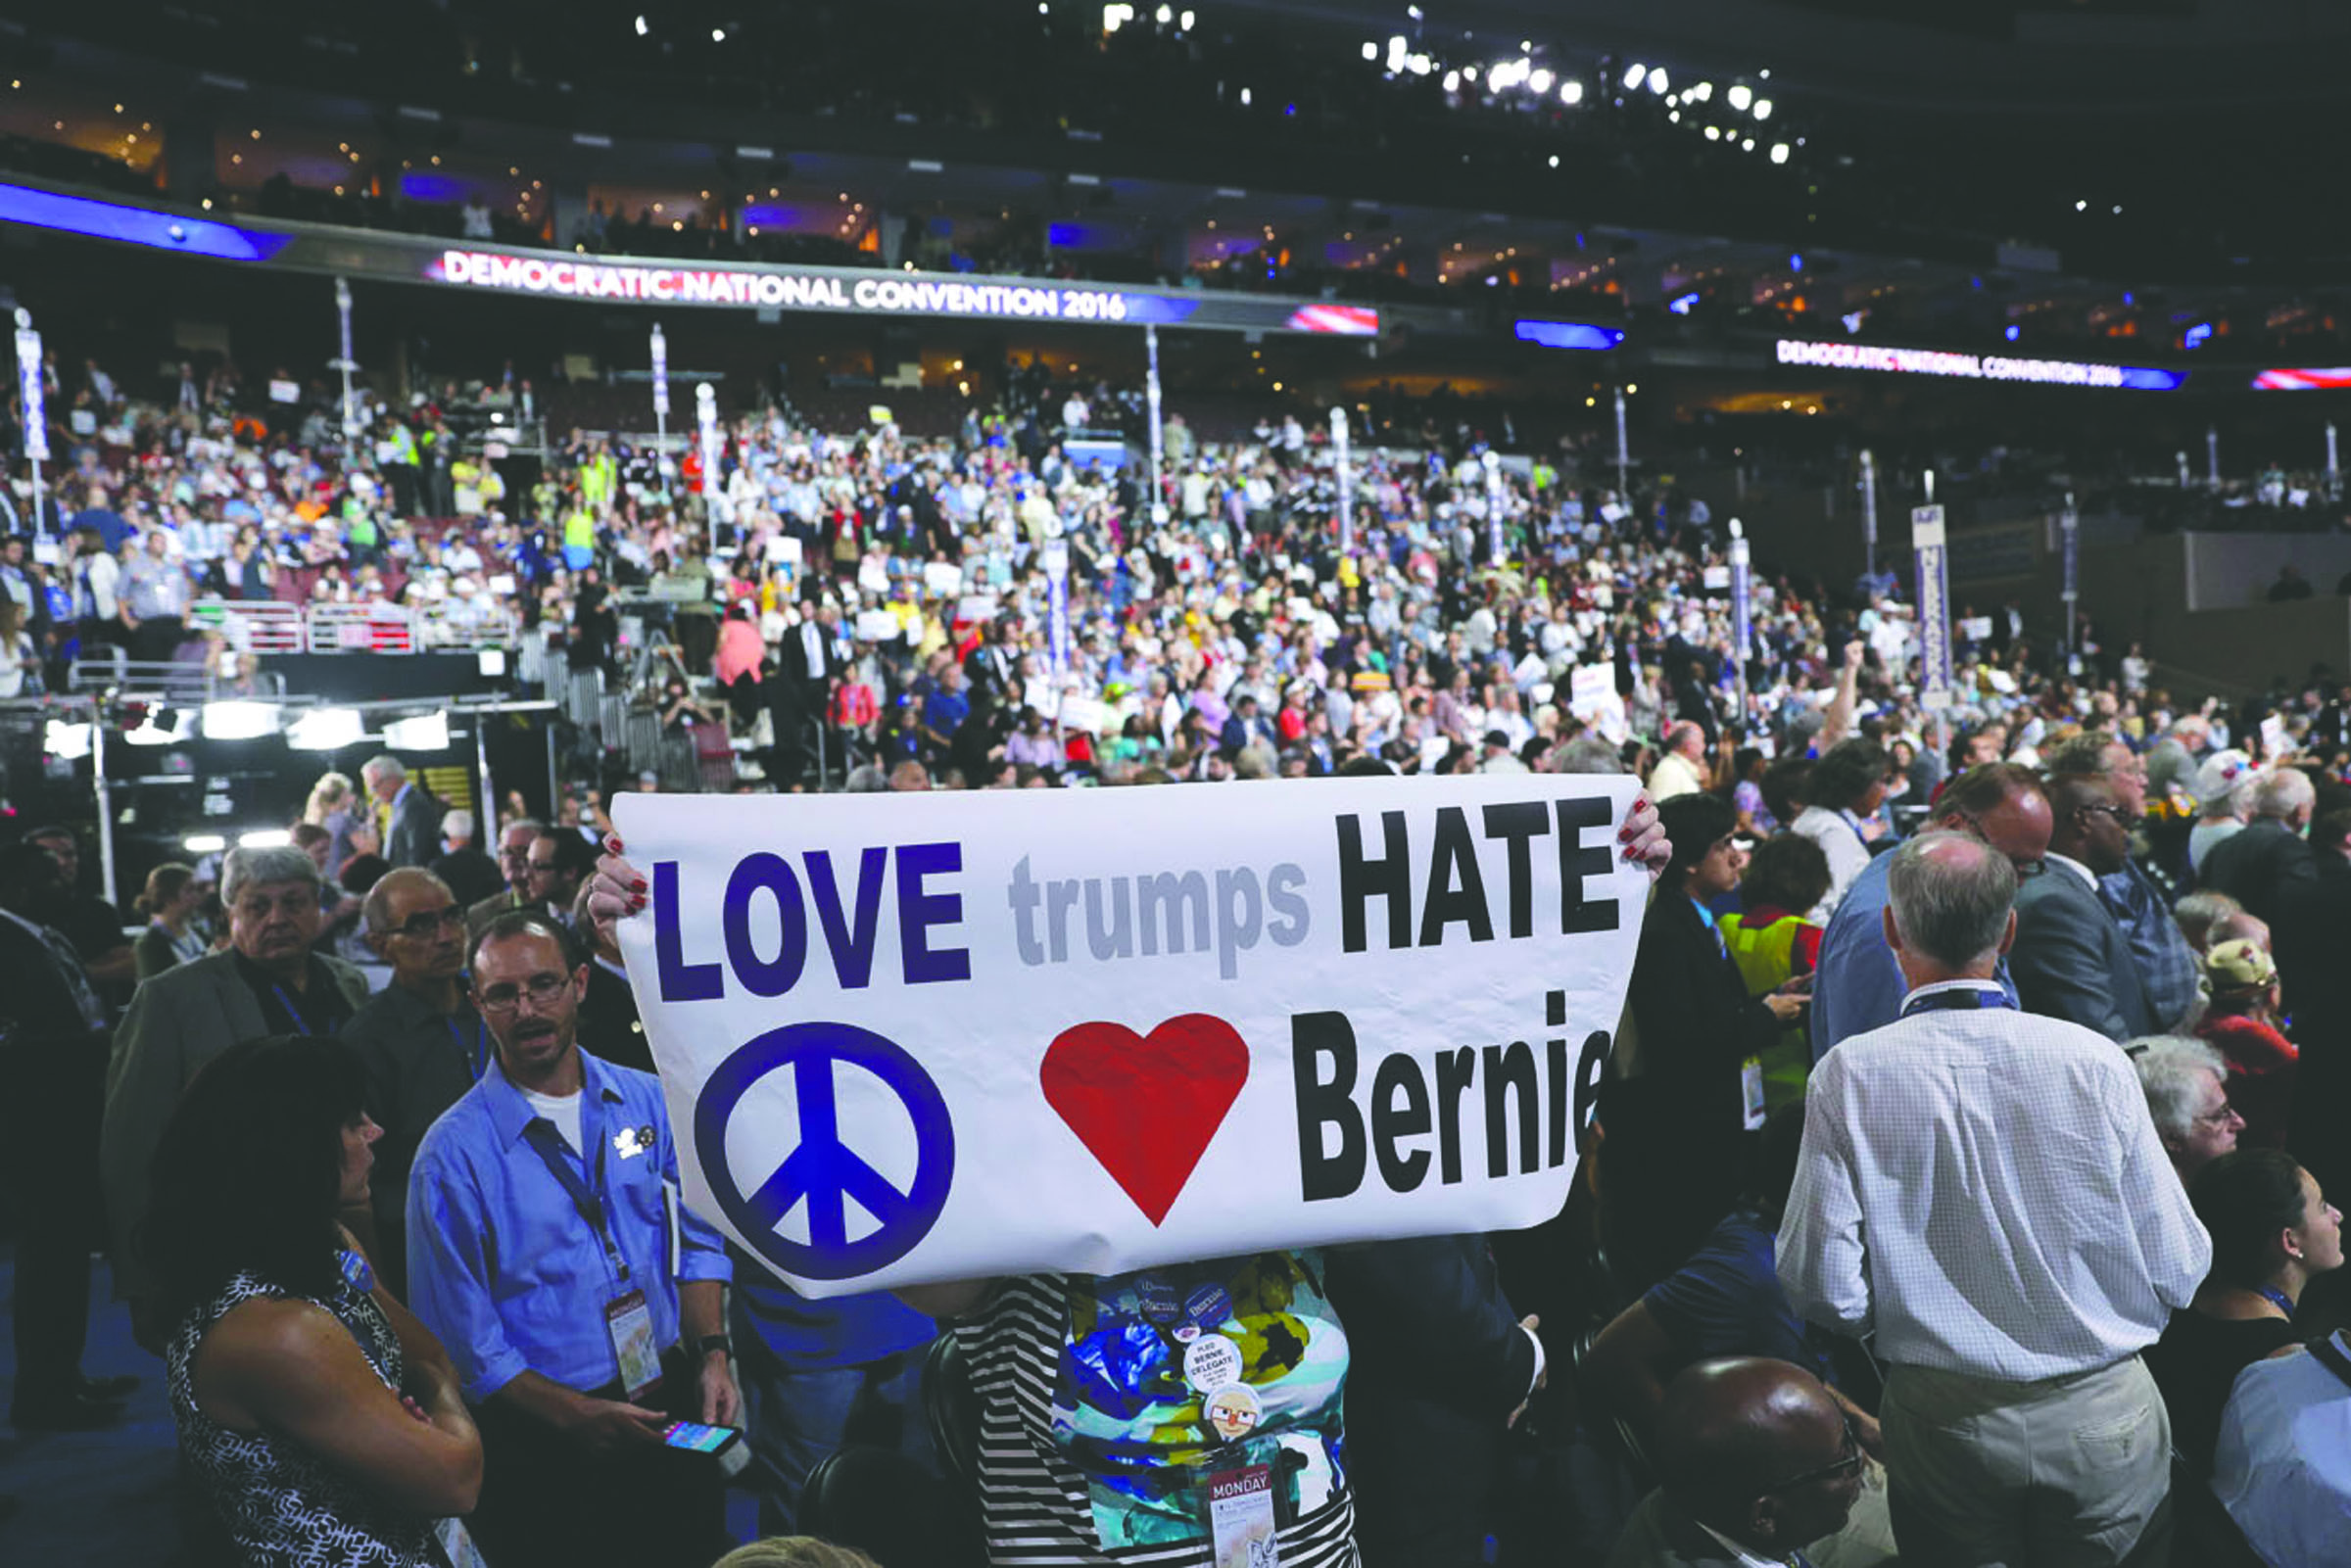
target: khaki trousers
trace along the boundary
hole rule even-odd
[[[2170,1431],[2167,1408],[2141,1359],[2133,1356],[2100,1370],[2032,1383],[2016,1383],[1899,1364],[1889,1370],[1881,1411],[1893,1528],[1905,1568],[2163,1568],[2170,1556]]]

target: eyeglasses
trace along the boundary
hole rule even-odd
[[[2077,811],[2107,815],[2120,825],[2127,827],[2134,825],[2136,819],[2128,809],[2113,803],[2086,803],[2077,807]]]
[[[2219,1127],[2232,1120],[2241,1120],[2240,1115],[2231,1103],[2224,1101],[2218,1108],[2199,1115],[2193,1118],[2196,1124]]]
[[[1856,1429],[1849,1415],[1844,1418],[1845,1456],[1831,1464],[1819,1467],[1762,1489],[1761,1495],[1770,1496],[1821,1481],[1840,1479],[1847,1475],[1857,1473],[1863,1466],[1865,1457]]]
[[[559,974],[544,973],[533,977],[523,986],[504,982],[477,992],[477,1002],[483,1014],[504,1015],[513,1013],[526,995],[535,1011],[547,1009],[569,987],[570,977]]]
[[[420,940],[429,938],[441,930],[461,928],[465,922],[464,911],[453,904],[436,911],[421,912],[412,916],[393,928],[393,934]]]

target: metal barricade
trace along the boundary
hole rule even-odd
[[[406,655],[417,651],[416,626],[411,612],[403,606],[377,602],[360,604],[322,603],[311,606],[308,619],[312,652],[339,651],[366,651]]]
[[[216,596],[198,599],[191,607],[189,622],[194,628],[222,631],[233,648],[252,655],[299,654],[310,650],[309,630],[301,607],[288,602],[271,600],[227,600]]]
[[[283,698],[286,688],[281,672],[251,670],[242,659],[236,672],[217,671],[201,662],[129,660],[117,648],[107,646],[75,660],[68,672],[68,693],[75,695],[111,695],[122,698],[154,697],[178,704],[243,698]]]
[[[663,737],[658,714],[648,709],[636,709],[629,714],[626,735],[627,763],[632,772],[663,771]]]
[[[506,605],[486,603],[460,610],[456,600],[430,600],[415,609],[416,631],[421,646],[457,649],[509,646],[514,642],[518,624],[516,616]]]
[[[628,742],[630,716],[629,700],[625,693],[606,691],[600,699],[597,727],[604,749],[608,751],[622,749]]]
[[[569,722],[577,729],[588,730],[596,726],[599,716],[599,706],[603,688],[603,671],[594,666],[586,669],[572,669],[564,697],[564,713]]]

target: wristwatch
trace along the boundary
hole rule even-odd
[[[732,1353],[731,1340],[726,1333],[714,1333],[698,1337],[694,1344],[694,1353],[697,1358],[704,1358],[713,1352],[727,1354],[731,1360]]]

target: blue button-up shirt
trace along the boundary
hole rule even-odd
[[[588,1160],[564,1152],[604,1205],[607,1228],[631,1277],[618,1279],[601,1243],[523,1133],[537,1115],[498,1063],[433,1125],[420,1144],[409,1180],[407,1214],[410,1307],[450,1352],[469,1402],[482,1402],[527,1369],[579,1392],[598,1389],[621,1377],[603,1308],[630,1288],[645,1292],[656,1346],[668,1348],[680,1337],[678,1281],[730,1279],[731,1269],[720,1235],[674,1201],[678,1179],[676,1153],[657,1078],[583,1054],[582,1142]],[[647,1125],[654,1130],[650,1150],[623,1158]],[[602,1149],[601,1188],[595,1181],[598,1149]]]

